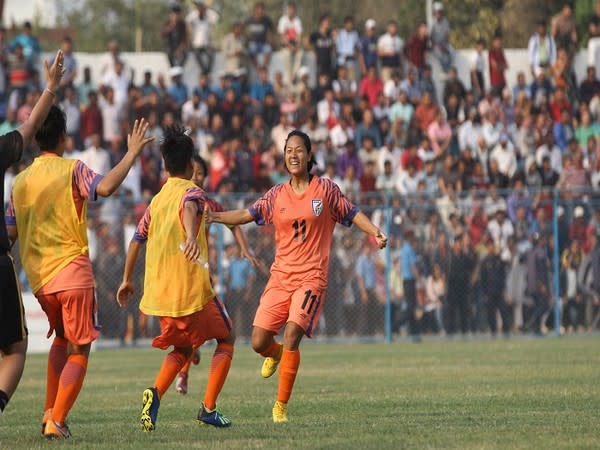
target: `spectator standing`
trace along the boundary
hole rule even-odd
[[[80,123],[81,111],[75,90],[71,85],[65,88],[65,98],[59,105],[61,109],[65,114],[67,122],[66,129],[67,135],[73,139],[76,148],[81,149],[80,132]]]
[[[550,301],[550,275],[552,271],[546,244],[546,236],[543,234],[535,233],[532,238],[534,246],[529,252],[527,256],[527,293],[533,298],[534,304],[534,310],[529,325],[533,327],[534,332],[539,335],[543,334],[543,317],[547,311]]]
[[[231,32],[224,36],[222,43],[222,48],[225,59],[225,71],[229,74],[235,74],[242,68],[245,66],[244,60],[246,55],[246,48],[242,32],[244,28],[240,22],[234,22]]]
[[[561,11],[551,18],[551,33],[555,41],[557,48],[566,50],[570,61],[577,49],[578,41],[575,18],[573,14],[573,7],[572,3],[567,1],[563,5]]]
[[[470,292],[471,263],[468,256],[463,250],[462,239],[462,235],[456,235],[452,241],[450,253],[448,259],[447,275],[448,283],[447,306],[445,310],[447,323],[447,331],[450,335],[454,334],[460,329],[464,335],[468,332],[470,304],[469,306]]]
[[[125,65],[124,60],[122,57],[120,50],[120,45],[116,39],[111,39],[108,44],[108,52],[100,58],[100,68],[101,66],[100,75],[105,76],[106,74],[115,70],[116,63],[119,61]]]
[[[402,61],[401,59],[404,46],[404,41],[397,35],[397,23],[393,20],[388,22],[386,32],[377,40],[377,53],[381,63],[381,77],[384,82],[392,78],[392,72],[402,69]]]
[[[171,7],[168,19],[163,25],[161,33],[166,45],[168,59],[171,67],[178,66],[184,67],[187,58],[188,40],[188,35],[187,26],[182,14],[181,6],[176,4]]]
[[[428,35],[427,24],[424,22],[420,22],[416,31],[410,38],[405,49],[405,54],[410,67],[416,70],[421,74],[425,65],[426,59],[426,53],[428,41]]]
[[[25,59],[29,65],[34,66],[38,64],[41,52],[41,48],[38,39],[33,34],[31,22],[27,21],[24,22],[22,32],[14,38],[10,45],[11,52],[14,52],[18,44],[22,47]]]
[[[80,153],[80,160],[87,166],[95,172],[101,175],[106,175],[111,169],[110,157],[109,152],[102,147],[101,137],[97,134],[95,134],[90,137],[90,146]]]
[[[378,320],[378,303],[375,289],[377,281],[377,277],[375,264],[373,260],[373,254],[374,248],[370,241],[366,240],[362,246],[361,252],[356,262],[355,276],[357,281],[360,304],[359,313],[359,334],[365,336],[372,336],[379,325]]]
[[[120,60],[115,62],[114,66],[114,70],[108,71],[104,76],[102,80],[102,86],[111,88],[114,94],[114,101],[120,107],[124,107],[128,97],[128,90],[130,82],[130,76],[126,71],[124,62]]]
[[[253,303],[254,293],[253,289],[255,273],[250,261],[242,256],[240,248],[237,244],[232,244],[232,254],[226,272],[226,278],[228,283],[227,298],[227,306],[236,326],[236,336],[242,336],[249,337],[251,333],[251,323],[252,315],[256,307]]]
[[[268,68],[270,62],[272,50],[270,42],[270,36],[274,28],[273,20],[265,13],[265,6],[263,2],[257,2],[253,9],[253,15],[245,20],[245,26],[248,45],[248,52],[251,62],[256,69],[263,67]]]
[[[502,37],[499,35],[495,35],[492,41],[492,45],[488,53],[490,76],[490,81],[492,92],[495,97],[500,97],[503,90],[506,85],[505,72],[508,68],[508,64],[504,52],[502,45]]]
[[[536,30],[529,40],[528,47],[528,59],[531,71],[531,73],[536,77],[536,68],[540,68],[546,71],[555,63],[557,55],[556,46],[555,42],[551,35],[546,30],[546,22],[542,20],[537,22]]]
[[[83,78],[76,88],[78,97],[82,110],[89,105],[89,93],[92,91],[97,91],[96,83],[92,80],[91,73],[91,69],[89,66],[85,66],[83,72]]]
[[[486,63],[484,52],[485,50],[485,42],[483,39],[479,39],[476,44],[475,54],[473,56],[470,74],[471,88],[475,95],[476,99],[481,99],[485,92],[485,83],[484,74]]]
[[[185,20],[190,29],[191,41],[192,50],[202,74],[208,74],[211,72],[213,63],[213,51],[211,43],[211,28],[219,21],[219,14],[213,9],[207,8],[205,2],[201,0],[195,0],[193,4],[197,7],[187,15]]]
[[[434,19],[431,26],[430,33],[431,44],[434,55],[439,62],[444,72],[447,72],[452,65],[453,61],[453,54],[454,50],[450,43],[450,26],[445,14],[445,10],[443,4],[440,2],[433,2],[433,9]]]
[[[367,73],[368,67],[376,66],[378,59],[377,45],[378,41],[376,34],[376,21],[373,19],[367,19],[365,23],[365,34],[360,38],[358,55],[361,74],[363,76]]]
[[[59,86],[60,86],[58,94],[61,99],[64,95],[64,90],[66,87],[70,87],[74,88],[74,81],[78,73],[78,64],[73,52],[73,43],[70,36],[65,36],[62,41],[61,45],[61,49],[63,52],[64,57],[63,66],[64,74]]]
[[[317,77],[324,73],[333,78],[335,72],[334,67],[334,55],[335,51],[334,42],[331,31],[331,18],[327,13],[320,18],[318,31],[313,32],[310,36],[310,42],[314,49],[316,57]]]
[[[120,129],[120,125],[123,114],[122,106],[115,102],[113,87],[106,87],[104,90],[104,95],[99,104],[102,115],[102,119],[103,141],[108,144],[112,144],[113,141],[120,141],[121,137]]]
[[[103,135],[103,115],[98,103],[98,95],[96,91],[90,91],[88,94],[88,104],[82,112],[80,118],[80,141],[84,147],[89,145],[88,140],[92,135],[96,134],[102,137]]]
[[[406,314],[409,325],[409,333],[416,341],[420,340],[420,331],[419,322],[416,317],[418,304],[417,299],[417,287],[420,283],[420,274],[417,265],[417,256],[415,250],[415,244],[416,242],[414,230],[406,230],[404,234],[400,254],[400,266],[402,273],[404,295],[407,307]]]
[[[287,8],[287,13],[280,18],[277,29],[282,46],[284,71],[284,76],[287,82],[291,82],[302,63],[303,54],[302,43],[302,35],[303,29],[301,20],[297,13],[297,5],[293,2],[289,2]]]
[[[502,330],[505,336],[509,335],[511,327],[510,311],[507,303],[506,288],[506,266],[500,255],[500,247],[495,246],[493,238],[488,237],[485,244],[487,253],[481,262],[480,269],[480,276],[483,300],[487,307],[487,319],[491,334],[495,336],[497,332],[497,314],[500,314],[502,321]]]
[[[337,67],[346,66],[348,70],[351,79],[356,79],[356,61],[358,54],[360,40],[358,32],[354,28],[354,20],[352,16],[348,16],[344,18],[343,27],[337,31],[335,42],[335,47],[337,59]]]

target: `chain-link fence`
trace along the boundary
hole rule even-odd
[[[391,339],[403,335],[444,334],[580,332],[599,329],[600,251],[596,238],[600,231],[600,196],[592,192],[514,190],[503,192],[493,189],[463,193],[448,192],[435,198],[424,195],[409,197],[392,194],[360,194],[351,199],[389,236],[389,248],[378,252],[357,228],[336,227],[330,261],[327,297],[316,335],[337,338]],[[114,298],[122,276],[127,245],[146,206],[121,199],[109,199],[90,208],[89,231],[90,254],[94,267],[102,337],[127,341],[151,337],[158,333],[158,321],[140,313],[138,308],[144,273],[144,254],[140,256],[136,270],[137,300],[121,311]],[[267,281],[275,253],[273,227],[243,226],[250,247],[261,264],[256,269],[240,258],[233,234],[223,226],[211,225],[209,259],[215,289],[226,305],[234,321],[237,334],[242,340],[249,337],[255,310]],[[250,205],[257,196],[230,194],[219,199],[228,210]],[[20,278],[25,291],[29,288],[22,270]]]

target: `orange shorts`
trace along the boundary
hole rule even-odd
[[[205,305],[203,309],[187,316],[177,317],[160,316],[160,322],[161,334],[155,338],[152,343],[153,346],[164,350],[170,346],[181,347],[191,347],[195,348],[199,347],[208,340],[213,339],[221,339],[225,338],[230,334],[232,326],[231,320],[222,302],[215,298]]]
[[[47,316],[50,328],[47,337],[51,336],[54,330],[64,328],[64,337],[71,343],[78,345],[83,345],[91,343],[98,337],[100,328],[97,321],[97,305],[93,288],[87,288],[83,289],[72,289],[49,294],[38,294],[37,299]]]
[[[291,288],[283,285],[278,278],[271,276],[260,301],[255,317],[253,325],[277,333],[288,322],[293,322],[303,328],[307,337],[311,337],[313,332],[317,325],[323,306],[325,295],[325,291],[317,287],[317,283],[309,283],[300,288],[296,287]]]

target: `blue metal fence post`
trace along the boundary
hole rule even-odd
[[[554,243],[553,248],[553,275],[555,299],[554,318],[555,335],[560,336],[561,311],[560,288],[560,252],[559,254],[560,247],[559,242],[558,219],[559,193],[558,188],[555,188],[553,194],[553,239]]]
[[[389,240],[385,250],[385,294],[386,298],[385,309],[385,342],[389,344],[392,340],[392,313],[391,290],[390,284],[392,267],[391,244],[391,222],[393,214],[391,208],[391,193],[386,195],[384,214],[384,231]]]

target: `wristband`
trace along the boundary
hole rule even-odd
[[[52,96],[56,97],[56,93],[49,88],[47,87],[44,89],[49,92]]]

